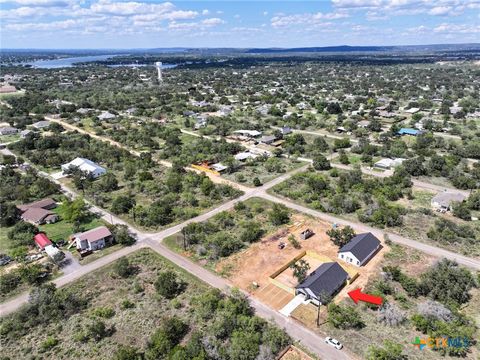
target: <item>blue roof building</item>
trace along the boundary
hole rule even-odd
[[[422,133],[421,132],[421,131],[416,129],[408,128],[401,128],[398,132],[399,135],[409,135],[416,136]]]

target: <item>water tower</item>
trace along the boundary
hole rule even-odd
[[[158,80],[160,84],[163,80],[162,79],[162,62],[156,62],[155,65],[157,70],[158,76]]]

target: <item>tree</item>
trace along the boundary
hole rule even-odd
[[[127,278],[134,273],[134,267],[130,265],[130,264],[129,260],[125,257],[121,257],[114,265],[114,272],[123,278]]]
[[[160,273],[157,278],[155,282],[155,287],[158,293],[168,299],[173,299],[183,291],[185,286],[183,282],[177,280],[177,276],[176,273],[170,270],[168,270]]]
[[[326,157],[321,154],[320,154],[313,156],[313,160],[312,164],[314,169],[317,170],[329,170],[332,168],[331,167],[330,163]]]
[[[90,215],[88,210],[88,206],[82,198],[78,197],[72,201],[67,200],[62,203],[63,215],[64,220],[73,223],[81,223],[85,221]]]
[[[343,150],[339,152],[339,158],[338,158],[340,162],[341,163],[345,165],[351,164],[347,154],[343,151]]]
[[[254,177],[253,180],[253,185],[257,187],[261,186],[262,184],[259,178],[258,177]]]
[[[326,232],[332,242],[336,245],[340,247],[342,247],[348,243],[352,238],[356,236],[356,234],[353,229],[349,226],[348,225],[343,228],[332,228],[330,229]]]
[[[452,206],[452,211],[453,215],[459,218],[467,221],[471,220],[471,212],[469,206],[467,202],[463,201],[464,202],[454,202]]]
[[[285,224],[289,222],[290,218],[290,213],[286,206],[282,204],[274,203],[271,210],[268,214],[270,222],[274,225],[277,226]]]
[[[115,214],[119,214],[128,213],[129,210],[133,208],[136,204],[135,198],[132,196],[128,196],[120,195],[116,197],[115,197],[113,201],[112,200],[111,211]]]
[[[473,210],[480,210],[480,191],[477,191],[470,194],[468,199],[467,201],[469,205],[469,207]]]
[[[301,244],[300,243],[292,233],[288,238],[288,239],[290,243],[295,249],[299,249],[301,248]]]
[[[136,242],[136,238],[135,235],[130,232],[128,226],[126,225],[121,224],[117,224],[112,227],[112,233],[114,236],[116,242],[120,244],[128,246],[132,245]]]
[[[98,182],[98,186],[101,191],[105,192],[109,192],[114,191],[118,189],[118,182],[114,174],[110,172],[101,177],[100,181]]]
[[[5,202],[1,201],[3,202],[0,202],[0,226],[7,227],[14,225],[20,218],[20,212],[19,210],[14,203]]]
[[[393,342],[389,340],[385,340],[383,346],[384,347],[380,347],[375,345],[369,345],[368,350],[367,360],[400,360],[407,359],[407,356],[402,354],[403,348],[402,350],[402,345]]]
[[[293,276],[296,277],[299,283],[303,282],[307,276],[310,266],[305,260],[301,259],[300,260],[290,265],[290,268],[293,269]]]
[[[123,345],[118,348],[118,350],[114,353],[113,358],[115,360],[142,360],[142,356],[140,352],[136,348],[129,346],[125,346]]]
[[[14,226],[7,234],[8,238],[17,246],[21,246],[23,245],[27,246],[32,244],[34,235],[38,233],[38,228],[32,224],[22,221],[18,221]]]
[[[446,259],[442,259],[421,275],[421,282],[420,286],[423,293],[433,299],[441,302],[445,304],[461,305],[469,301],[471,296],[469,292],[471,288],[477,285],[475,279],[472,274],[467,268],[459,266],[456,262]]]
[[[391,303],[387,302],[378,310],[377,317],[378,321],[390,326],[397,326],[401,324],[406,320],[406,316],[397,306]]]
[[[334,303],[330,303],[328,306],[328,313],[327,320],[330,324],[336,328],[345,329],[359,329],[364,327],[365,325],[360,315],[354,307],[338,305]]]

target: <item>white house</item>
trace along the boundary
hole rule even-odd
[[[461,193],[449,192],[445,191],[437,194],[432,198],[431,203],[432,208],[439,211],[447,211],[451,210],[451,208],[454,202],[461,202],[465,200],[467,196]]]
[[[66,174],[72,168],[77,168],[84,172],[90,173],[94,179],[106,173],[106,169],[87,159],[78,157],[70,162],[61,166],[63,173]]]
[[[81,251],[93,251],[101,249],[105,247],[107,243],[111,241],[113,237],[111,233],[106,226],[101,226],[85,232],[74,235],[74,240],[76,244],[76,248]]]
[[[388,169],[396,167],[402,164],[405,159],[401,158],[390,159],[388,158],[383,158],[375,163],[374,166],[374,167],[384,169]]]
[[[357,266],[361,266],[365,264],[376,252],[381,246],[381,242],[371,233],[364,233],[355,236],[352,240],[341,248],[338,253],[338,258],[350,264]]]
[[[111,119],[116,118],[116,115],[111,113],[107,111],[104,111],[99,115],[96,117],[100,120],[107,120]]]

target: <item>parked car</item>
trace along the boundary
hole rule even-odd
[[[282,250],[283,249],[287,246],[286,245],[284,242],[282,242],[278,244],[278,248]]]
[[[326,337],[325,339],[325,343],[334,347],[339,350],[340,350],[344,347],[343,346],[339,341],[335,339],[330,337]]]
[[[0,266],[4,266],[11,262],[12,260],[9,256],[2,254],[0,254]]]
[[[44,256],[41,254],[34,254],[32,255],[26,256],[25,260],[27,261],[25,262],[32,262],[40,259]]]

